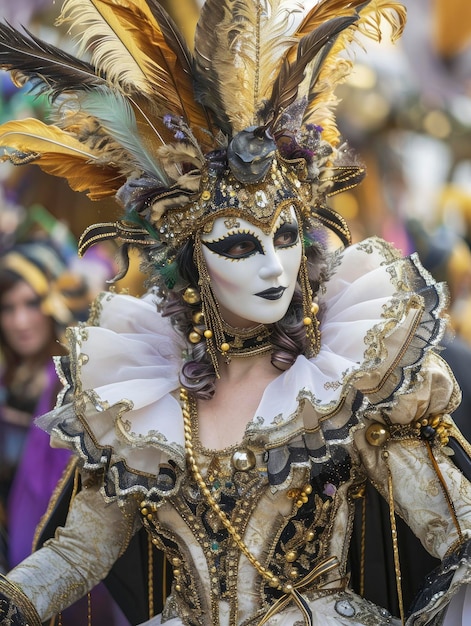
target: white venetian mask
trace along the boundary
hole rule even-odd
[[[238,219],[235,227],[224,217],[216,219],[211,233],[201,235],[202,251],[211,281],[212,290],[219,305],[222,317],[230,325],[241,328],[260,323],[268,324],[279,321],[285,314],[291,301],[296,284],[302,253],[302,248],[295,211],[291,209],[281,214],[271,232],[267,234],[249,221]]]

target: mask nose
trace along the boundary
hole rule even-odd
[[[283,271],[283,267],[278,256],[278,255],[274,249],[270,250],[267,250],[264,255],[264,262],[262,266],[259,271],[259,277],[265,280],[272,278],[277,278],[282,275]]]

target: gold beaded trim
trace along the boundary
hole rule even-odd
[[[237,546],[264,579],[268,581],[271,586],[282,589],[279,579],[259,562],[251,553],[242,540],[239,534],[233,526],[212,495],[210,490],[207,486],[199,470],[193,451],[191,416],[188,393],[186,389],[180,388],[180,399],[183,405],[182,410],[184,422],[185,441],[185,445],[187,460],[193,475],[203,495],[213,511],[216,513],[224,527],[229,533]]]

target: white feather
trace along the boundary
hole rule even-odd
[[[140,136],[135,116],[131,106],[125,97],[118,92],[100,88],[89,92],[85,92],[80,95],[80,105],[83,110],[98,119],[104,130],[128,152],[130,157],[137,167],[161,180],[162,184],[168,184],[168,179],[164,171],[156,161],[155,157],[145,149],[145,143]]]

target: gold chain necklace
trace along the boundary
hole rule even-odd
[[[194,454],[192,436],[191,413],[190,402],[187,390],[181,387],[180,392],[180,399],[182,403],[182,410],[184,423],[185,443],[186,456],[191,471],[204,497],[238,547],[252,565],[265,580],[267,580],[270,586],[282,590],[286,593],[290,592],[290,584],[282,586],[278,577],[260,563],[260,562],[250,551],[242,540],[241,536],[234,527],[226,515],[221,509],[218,503],[213,497],[198,467]]]

